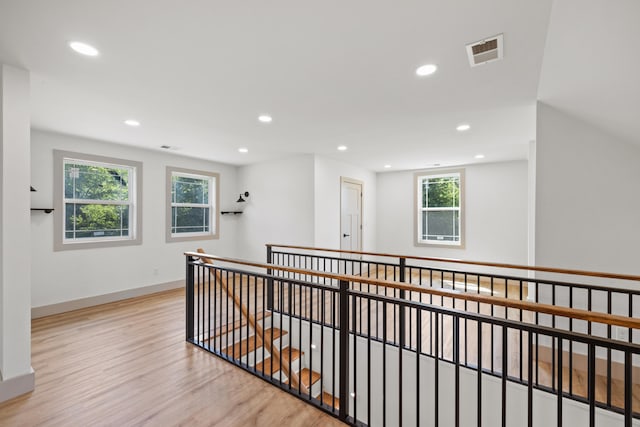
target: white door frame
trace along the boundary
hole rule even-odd
[[[339,241],[342,242],[343,218],[342,212],[343,208],[342,203],[342,192],[344,183],[348,183],[352,184],[359,185],[361,190],[360,199],[360,229],[358,235],[358,245],[361,251],[364,249],[362,244],[363,238],[363,202],[364,186],[364,182],[356,179],[340,176],[340,210],[339,214],[340,216]]]

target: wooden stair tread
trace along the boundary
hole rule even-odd
[[[240,358],[253,351],[257,348],[262,347],[262,342],[258,337],[252,336],[245,339],[221,350],[225,355],[233,357]]]
[[[277,373],[280,369],[280,364],[276,362],[273,365],[273,371],[271,366],[273,358],[269,357],[256,365],[256,370],[260,372],[264,372],[266,374]],[[283,363],[284,363],[286,367],[289,363],[289,347],[284,347],[281,352],[281,358]],[[291,348],[291,362],[293,362],[300,358],[301,352],[297,349]]]
[[[334,405],[333,396],[327,392],[323,392],[322,395],[322,403],[327,406],[331,407]],[[335,401],[335,409],[339,409],[339,400],[336,396]],[[317,401],[320,401],[319,397]]]
[[[228,356],[240,358],[255,350],[263,346],[262,341],[259,337],[253,335],[247,338],[246,338],[241,341],[236,343],[232,346],[226,347],[221,351]],[[277,328],[270,328],[264,331],[264,339],[268,342],[276,339],[283,335],[287,335],[287,331],[283,331]]]
[[[243,317],[242,319],[216,328],[216,329],[213,335],[214,338],[217,338],[224,334],[225,334],[239,328],[246,326],[248,323],[247,317]],[[257,321],[271,317],[271,312],[262,311],[264,312],[259,312],[255,319]]]
[[[321,377],[320,373],[313,371],[311,371],[307,368],[303,368],[300,374],[299,373],[299,378],[302,384],[308,389],[314,384],[318,381],[319,381]],[[309,372],[311,372],[311,384],[309,384]],[[289,381],[288,380],[283,383],[288,385]]]
[[[318,381],[319,381],[321,377],[320,373],[313,371],[312,371],[307,368],[303,368],[300,374],[299,373],[299,377],[301,381],[305,387],[309,388]],[[309,377],[311,373],[311,382],[309,385]]]

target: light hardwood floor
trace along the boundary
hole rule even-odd
[[[242,370],[185,342],[184,315],[184,290],[177,290],[34,320],[32,326],[32,365],[36,373],[36,391],[0,405],[0,426],[231,426],[342,426],[341,422]]]

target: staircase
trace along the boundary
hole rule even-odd
[[[291,388],[300,390],[302,394],[314,399],[330,408],[339,409],[339,401],[328,392],[322,389],[321,374],[311,369],[305,353],[291,344],[289,331],[285,329],[287,325],[280,327],[278,315],[272,316],[272,312],[265,312],[264,316],[255,320],[258,327],[254,327],[244,318],[240,321],[217,328],[212,337],[203,341],[209,344],[210,349],[263,376],[286,385],[290,384],[290,376],[287,372],[293,373],[299,380],[299,387],[292,383]],[[257,334],[256,329],[262,329],[262,338]],[[273,354],[277,352],[279,357]]]

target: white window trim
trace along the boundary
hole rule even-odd
[[[220,177],[219,173],[198,170],[194,170],[175,167],[167,166],[166,171],[166,239],[167,243],[176,242],[219,239],[220,218],[219,199]],[[181,203],[174,204],[172,201],[172,178],[174,174],[180,176],[198,178],[209,177],[209,195],[214,194],[214,197],[210,197],[209,204],[203,204]],[[210,206],[209,231],[205,232],[184,233],[176,234],[172,233],[172,206],[188,206],[201,207]]]
[[[454,170],[421,171],[414,174],[414,203],[413,207],[414,213],[414,242],[415,246],[426,247],[435,247],[457,249],[465,249],[465,173],[464,169],[456,169]],[[426,177],[431,179],[450,176],[458,173],[460,181],[460,199],[459,208],[422,208],[421,203],[421,180]],[[460,237],[459,241],[444,241],[432,240],[426,241],[421,239],[421,212],[430,210],[435,211],[452,210],[450,211],[459,210],[460,214],[459,216],[460,222],[459,228],[460,232]]]
[[[54,234],[54,251],[71,250],[136,245],[142,244],[142,208],[141,204],[142,196],[142,163],[135,161],[60,150],[53,150],[54,160],[54,205],[55,209]],[[64,186],[64,166],[67,161],[71,161],[76,164],[110,166],[129,168],[131,172],[129,184],[129,199],[125,201],[116,201],[77,199],[65,199]],[[129,205],[130,214],[129,223],[129,236],[113,236],[90,238],[75,240],[65,239],[65,202],[84,204],[104,204]]]

